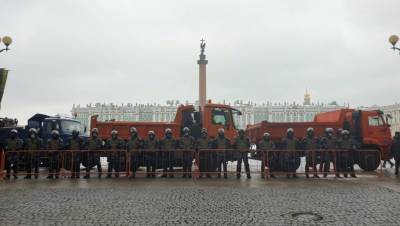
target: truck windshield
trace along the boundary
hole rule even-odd
[[[61,123],[61,129],[63,133],[67,134],[71,134],[73,130],[75,130],[79,131],[80,135],[84,135],[82,134],[84,133],[81,125],[79,122],[67,120],[62,120]]]
[[[368,118],[369,126],[383,126],[384,124],[384,122],[382,118],[378,116],[369,116]]]
[[[227,120],[225,111],[224,111],[221,109],[215,109],[213,110],[212,111],[212,123],[216,125],[221,125],[225,126],[227,124]]]

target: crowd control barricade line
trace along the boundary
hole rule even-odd
[[[24,176],[28,175],[33,176],[36,172],[28,174],[28,168],[33,168],[37,165],[42,168],[45,166],[47,170],[38,170],[36,176],[48,175],[46,176],[67,177],[76,174],[85,175],[87,166],[84,166],[83,171],[81,165],[85,165],[82,158],[85,153],[96,154],[100,161],[100,157],[107,157],[108,161],[115,160],[113,166],[115,170],[112,174],[119,175],[127,174],[127,172],[123,169],[127,167],[128,161],[123,162],[122,160],[126,159],[127,151],[123,149],[116,150],[33,150],[25,150],[1,152],[2,157],[0,163],[1,174],[2,178],[8,174],[3,172],[7,169],[7,164],[8,158],[13,158],[11,165],[16,165],[15,169],[18,171],[15,175],[12,166],[10,171],[12,171],[9,175]],[[79,164],[79,171],[74,171],[74,164]],[[125,166],[121,168],[121,166],[115,166],[115,163],[120,164],[121,162],[125,164]],[[108,166],[107,169],[97,173],[108,174]],[[94,173],[89,171],[89,175]],[[32,162],[27,162],[28,159]]]
[[[185,175],[189,177],[196,178],[197,176],[197,169],[196,162],[199,162],[196,159],[197,154],[195,149],[136,149],[128,152],[128,158],[127,169],[129,169],[129,176],[138,175],[146,175],[146,177],[155,177],[159,175],[163,177],[168,177],[183,176]],[[141,170],[137,169],[141,166]]]
[[[5,175],[4,176],[5,164],[5,153],[3,149],[1,149],[0,154],[0,181],[3,180],[3,179]]]
[[[272,175],[285,175],[293,173],[312,176],[316,174],[317,176],[341,174],[351,174],[354,166],[356,166],[355,174],[372,174],[361,169],[370,167],[374,171],[373,175],[383,176],[383,170],[380,162],[382,153],[378,150],[354,150],[336,149],[328,150],[324,149],[306,150],[278,150],[226,149],[182,149],[160,150],[141,149],[129,151],[122,149],[117,150],[43,150],[31,151],[27,150],[0,152],[0,181],[6,175],[5,171],[9,163],[7,158],[12,157],[17,160],[12,163],[17,165],[17,175],[28,175],[27,166],[31,169],[31,176],[34,166],[41,163],[53,170],[39,170],[37,175],[45,175],[67,177],[77,173],[74,169],[74,159],[78,159],[81,176],[96,174],[130,176],[134,173],[138,175],[149,175],[153,178],[157,175],[191,175],[193,179],[205,176],[226,175],[238,174],[237,169],[241,170],[239,174],[243,176],[246,172],[246,158],[249,163],[249,174],[261,174],[265,179],[269,179]],[[105,169],[101,168],[100,157],[107,157],[108,165]],[[96,164],[100,164],[100,171],[92,173],[92,169]],[[186,171],[176,169],[189,166]],[[244,167],[238,167],[239,158]],[[138,154],[137,159],[131,158]],[[86,167],[82,170],[81,164]],[[308,174],[305,168],[309,167]],[[252,155],[257,157],[254,161]],[[112,167],[111,172],[108,167]],[[150,166],[151,170],[146,169]]]
[[[259,161],[255,161],[251,158],[250,154],[254,154],[256,150],[250,149],[199,149],[198,152],[198,161],[200,178],[205,176],[208,177],[212,177],[217,176],[218,178],[223,177],[227,177],[233,175],[240,177],[244,174],[261,174],[261,165]]]
[[[383,174],[382,166],[378,165],[374,166],[374,161],[380,162],[381,154],[379,150],[369,150],[329,149],[317,149],[313,150],[260,150],[257,152],[262,152],[261,157],[266,160],[262,162],[264,171],[265,179],[268,179],[277,175],[285,175],[289,176],[298,175],[304,175],[312,177],[326,177],[329,175],[334,175],[338,177],[351,177],[352,174],[359,175],[371,174],[370,172],[363,170],[363,167],[371,167],[372,171],[380,178]],[[277,159],[278,161],[272,161],[271,157]],[[358,166],[361,170],[357,169]]]

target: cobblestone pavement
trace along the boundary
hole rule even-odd
[[[266,225],[326,225],[400,225],[399,215],[400,211],[400,180],[387,171],[383,178],[372,176],[361,176],[356,179],[309,179],[301,178],[293,180],[283,178],[267,181],[262,180],[255,176],[252,180],[214,179],[187,180],[178,178],[170,179],[107,179],[73,180],[65,179],[49,181],[45,179],[33,180],[13,180],[0,183],[0,225],[166,225],[198,225]]]

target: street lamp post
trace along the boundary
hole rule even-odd
[[[4,51],[6,51],[11,50],[7,47],[9,47],[10,44],[11,46],[12,41],[11,37],[7,36],[5,36],[1,39],[0,37],[0,43],[3,42],[5,46],[5,48],[1,49],[0,48],[0,53]]]
[[[400,51],[400,48],[396,47],[396,45],[399,40],[399,36],[395,35],[393,35],[389,37],[389,41],[392,45],[392,49],[395,51],[396,50]]]

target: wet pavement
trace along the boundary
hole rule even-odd
[[[395,177],[390,169],[384,171],[382,175],[372,174],[361,175],[357,178],[335,179],[331,176],[327,179],[307,179],[302,176],[297,179],[287,179],[282,176],[278,179],[262,180],[258,174],[250,180],[245,179],[237,180],[231,174],[229,179],[202,179],[162,178],[148,179],[144,178],[130,179],[125,178],[113,179],[83,179],[73,180],[69,179],[51,180],[44,179],[32,180],[13,180],[0,182],[0,225],[163,225],[168,224],[191,225],[195,224],[208,225],[258,225],[262,224],[285,225],[323,225],[327,224],[344,225],[399,225],[400,201],[400,178]]]

